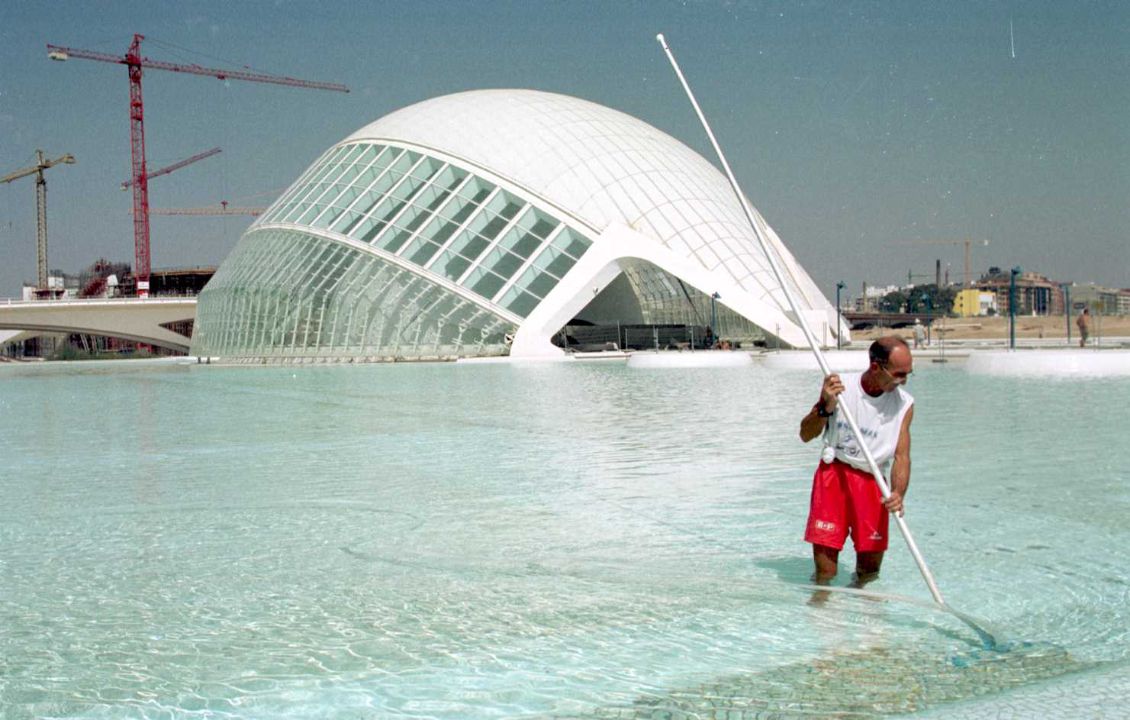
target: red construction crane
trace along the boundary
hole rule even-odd
[[[36,150],[37,161],[36,165],[12,172],[0,177],[0,183],[6,183],[32,174],[36,174],[37,224],[37,290],[47,290],[48,281],[47,240],[46,193],[46,182],[42,171],[61,163],[70,164],[76,163],[74,157],[68,153],[54,159],[45,160],[43,150]]]
[[[220,153],[222,148],[217,147],[195,155],[154,171],[147,171],[145,176],[149,179],[167,174],[193,163]],[[134,184],[134,180],[132,179],[121,183],[122,190],[126,190]]]
[[[294,78],[242,71],[217,69],[152,60],[141,56],[140,47],[143,35],[135,34],[127,53],[121,56],[48,44],[48,57],[53,60],[67,60],[71,57],[127,65],[130,85],[131,154],[132,165],[135,251],[135,272],[139,297],[148,297],[150,262],[148,187],[145,154],[142,92],[141,81],[143,68],[209,76],[224,80],[239,80],[277,84],[298,87],[349,92],[348,88],[339,84],[306,81]]]

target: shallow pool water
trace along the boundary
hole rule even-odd
[[[0,718],[260,718],[723,717],[1126,717],[1119,700],[1130,694],[1129,459],[1124,429],[1130,378],[1083,381],[978,376],[951,365],[920,364],[909,388],[917,399],[907,520],[949,604],[990,624],[1009,640],[1008,652],[988,651],[960,619],[919,604],[839,593],[816,599],[808,589],[809,548],[800,541],[817,447],[796,440],[796,424],[817,395],[818,377],[809,371],[763,368],[633,370],[620,363],[543,365],[383,365],[350,367],[246,368],[123,363],[0,367]],[[904,545],[895,537],[881,579],[870,589],[929,602],[930,596]]]

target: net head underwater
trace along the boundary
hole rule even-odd
[[[987,651],[969,625],[933,606],[910,557],[894,542],[873,591],[918,602],[837,592],[822,605],[809,605],[811,561],[801,538],[816,451],[795,439],[795,422],[811,405],[815,384],[811,370],[764,366],[638,371],[619,363],[540,365],[408,365],[275,368],[80,363],[29,368],[1,366],[0,589],[0,715],[9,718],[55,717],[837,717],[1118,717],[1130,689],[1127,561],[1130,460],[1109,409],[1130,403],[1130,379],[1059,382],[971,373],[949,364],[917,366],[914,466],[906,514],[951,606],[990,621],[999,647]]]

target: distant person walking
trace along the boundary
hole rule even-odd
[[[916,318],[913,328],[914,338],[914,348],[917,349],[924,344],[925,334],[925,328],[922,324],[920,319]]]
[[[1080,348],[1085,347],[1089,336],[1090,324],[1090,316],[1088,308],[1084,308],[1077,317],[1076,324],[1078,328],[1080,336]]]
[[[859,588],[877,577],[888,542],[889,512],[903,512],[903,501],[910,479],[910,427],[913,415],[913,398],[903,387],[913,370],[912,352],[903,339],[890,335],[874,341],[869,349],[869,367],[865,372],[840,375],[830,373],[824,380],[818,401],[801,421],[799,437],[806,443],[823,433],[825,450],[814,476],[805,540],[813,545],[816,584],[828,584],[837,573],[838,557],[850,532],[856,552],[856,570],[852,585]],[[859,442],[838,412],[841,402],[848,405],[880,470],[889,476],[890,496],[885,502]]]

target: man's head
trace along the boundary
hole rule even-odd
[[[913,362],[910,348],[904,340],[896,336],[885,336],[873,342],[869,349],[870,364],[867,373],[867,383],[885,393],[893,391],[897,387],[906,383],[913,370]]]

